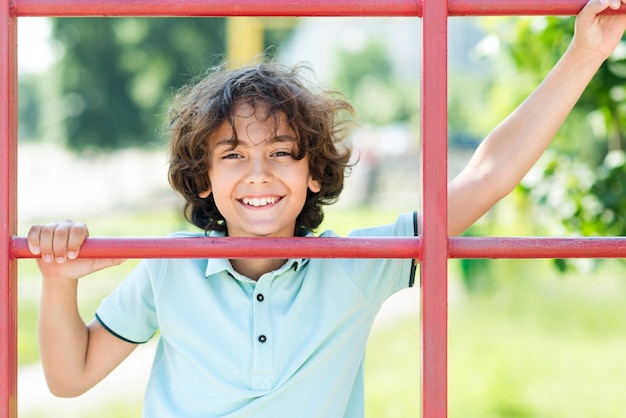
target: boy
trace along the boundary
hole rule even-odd
[[[144,404],[144,417],[363,417],[363,362],[369,329],[380,306],[387,297],[412,283],[413,260],[258,259],[144,260],[103,303],[89,326],[78,316],[76,294],[78,278],[121,261],[76,259],[88,231],[84,224],[65,222],[33,226],[27,236],[32,253],[42,255],[38,262],[43,277],[40,316],[40,342],[43,365],[51,391],[60,396],[75,396],[89,389],[116,367],[136,346],[161,331]],[[333,202],[341,191],[350,151],[340,145],[346,133],[337,113],[352,110],[349,104],[328,94],[311,92],[299,82],[297,72],[266,64],[255,67],[214,74],[180,94],[170,125],[171,155],[170,182],[186,199],[185,217],[209,236],[309,236],[322,220],[321,206]],[[460,234],[514,187],[542,153],[601,63],[611,54],[626,28],[626,15],[598,16],[607,8],[618,9],[625,0],[590,0],[577,17],[576,33],[568,50],[536,91],[483,141],[468,165],[449,185],[449,235]],[[353,236],[409,236],[417,233],[416,215],[401,215],[395,224],[353,232]]]

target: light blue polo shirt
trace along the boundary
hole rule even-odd
[[[383,302],[396,291],[412,285],[415,267],[411,259],[290,259],[280,268],[254,281],[237,273],[226,259],[152,259],[142,261],[114,292],[103,301],[96,314],[99,321],[113,334],[128,341],[140,343],[147,341],[160,329],[157,349],[145,395],[144,417],[208,418],[215,417],[242,418],[275,418],[279,417],[316,418],[362,418],[364,414],[363,366],[367,341],[373,321]],[[354,231],[350,236],[372,237],[393,236],[414,236],[416,232],[415,214],[400,215],[394,224]],[[325,232],[320,236],[333,237],[335,233]]]

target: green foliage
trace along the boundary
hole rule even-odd
[[[487,290],[492,288],[494,283],[492,279],[491,268],[491,260],[487,259],[459,259],[461,278],[463,283],[467,291],[472,293],[481,292],[486,292]]]
[[[109,18],[52,18],[52,38],[61,58],[47,74],[36,77],[30,75],[20,78],[20,138],[24,140],[41,140],[63,144],[76,151],[97,151],[140,146],[160,146],[163,141],[162,134],[171,97],[179,87],[201,75],[209,68],[224,61],[226,53],[226,18]],[[289,38],[295,25],[294,19],[265,19],[264,45],[268,50]],[[234,43],[241,41],[233,38]]]
[[[553,232],[560,233],[579,231],[584,235],[591,235],[603,222],[598,223],[603,212],[602,203],[594,196],[589,196],[596,180],[596,173],[585,164],[566,155],[555,153],[546,153],[545,157],[537,164],[529,176],[524,179],[519,188],[524,193],[534,201],[540,204],[541,208],[546,209],[559,221],[560,228],[553,227]]]
[[[525,179],[517,190],[524,200],[534,203],[536,229],[555,235],[616,236],[626,235],[626,192],[625,139],[623,133],[626,122],[625,88],[626,76],[626,43],[622,42],[614,53],[599,69],[553,142],[549,151]],[[513,84],[517,91],[513,94],[498,94],[499,100],[491,100],[491,109],[511,109],[521,101],[520,95],[525,97],[543,79],[565,50],[572,39],[575,19],[571,17],[525,17],[485,21],[492,33],[496,33],[510,65],[516,69],[515,83],[511,83],[511,77],[500,77],[492,85],[492,90],[510,92]],[[561,271],[581,263],[555,259],[555,266]],[[529,210],[529,206],[525,204],[520,210]]]
[[[515,20],[516,24],[509,34],[512,47],[508,50],[517,68],[534,75],[537,81],[540,81],[558,59],[571,41],[574,28],[574,18],[568,18],[549,16],[522,18]]]
[[[460,74],[450,73],[448,79],[449,92],[448,97],[448,122],[449,142],[451,146],[473,147],[478,140],[484,137],[484,133],[489,131],[488,126],[492,126],[498,122],[491,118],[489,95],[492,79],[483,76],[483,74],[465,73]]]
[[[410,86],[398,81],[395,77],[393,66],[388,54],[387,47],[381,43],[370,41],[364,48],[356,51],[347,51],[343,50],[337,54],[338,68],[334,83],[355,107],[360,122],[367,122],[379,126],[408,121],[419,114],[419,98],[417,86]]]
[[[554,234],[563,235],[601,236],[626,236],[626,153],[620,149],[608,153],[601,164],[593,169],[589,164],[562,153],[548,152],[518,187],[517,191],[538,204],[538,211],[544,215],[536,218]],[[562,260],[557,260],[556,265],[561,271],[572,264]]]
[[[21,138],[31,138],[36,137],[39,133],[38,124],[32,122],[37,120],[41,117],[40,112],[40,107],[37,102],[39,98],[37,92],[37,84],[35,78],[27,74],[19,77],[18,96],[18,113],[19,117],[18,124],[18,130]]]
[[[60,63],[60,92],[64,113],[65,139],[71,148],[81,150],[90,148],[109,149],[157,143],[155,128],[163,124],[163,116],[167,110],[165,100],[170,92],[202,72],[203,68],[215,61],[215,57],[223,54],[225,39],[225,20],[221,18],[113,18],[91,19],[54,19],[53,36],[63,46],[64,56]]]
[[[500,18],[496,20],[488,19],[483,20],[483,25],[489,33],[497,38],[504,55],[499,61],[515,69],[513,74],[508,73],[502,74],[502,68],[498,69],[497,79],[492,84],[491,108],[502,118],[535,88],[547,74],[571,42],[574,31],[575,17],[536,16],[532,17]],[[609,150],[626,149],[626,142],[622,128],[626,123],[626,106],[623,99],[626,95],[625,83],[626,79],[626,43],[622,42],[613,54],[600,68],[589,84],[572,113],[557,135],[552,147],[562,153],[575,155],[592,166],[601,162]],[[511,82],[511,77],[515,77],[515,83]],[[507,93],[498,94],[499,90]]]

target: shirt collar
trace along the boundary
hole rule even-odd
[[[224,258],[207,259],[207,265],[205,275],[207,279],[220,273],[225,272],[236,279],[242,281],[254,281],[251,279],[242,275],[234,270],[229,260]],[[300,271],[309,261],[309,259],[293,258],[287,260],[279,269],[269,273],[275,276],[278,276],[291,269],[295,271]]]
[[[222,272],[226,272],[233,277],[239,280],[246,281],[250,281],[252,280],[240,274],[234,270],[229,260],[224,258],[208,258],[205,276],[207,278]],[[277,276],[291,269],[298,271],[304,267],[309,261],[309,259],[299,258],[290,258],[281,267],[273,272],[273,275]],[[206,236],[213,237],[225,237],[225,232],[210,231]],[[307,232],[306,237],[313,236],[313,232]]]

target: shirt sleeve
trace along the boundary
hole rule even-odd
[[[119,338],[132,343],[145,343],[155,334],[158,328],[158,323],[155,306],[154,291],[155,264],[160,264],[161,260],[142,260],[137,266],[113,292],[103,300],[96,312],[96,318],[108,331]]]
[[[361,291],[366,298],[377,305],[381,305],[392,294],[402,289],[413,286],[416,269],[416,263],[414,259],[402,259],[391,258],[387,259],[346,259],[341,262],[355,284]],[[407,213],[399,216],[395,223],[387,225],[364,229],[355,230],[348,235],[351,237],[411,237],[417,235],[417,213]]]

